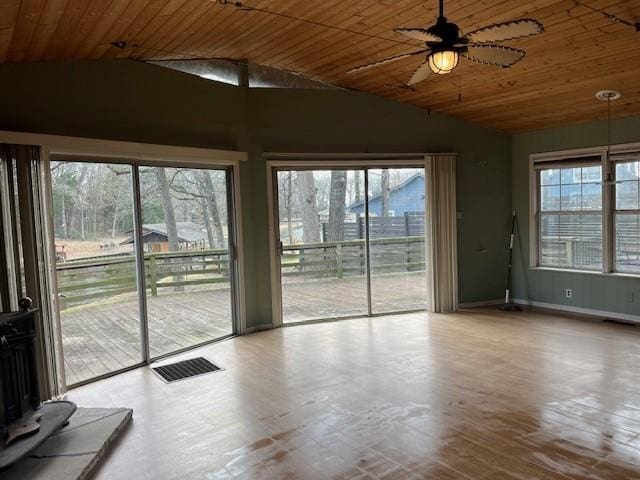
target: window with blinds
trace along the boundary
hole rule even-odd
[[[604,148],[589,150],[585,156],[564,158],[550,154],[532,155],[531,202],[532,209],[531,224],[531,266],[549,268],[640,275],[640,150],[637,145],[624,145],[608,156]],[[575,154],[581,155],[584,151]]]
[[[551,165],[547,168],[542,167],[538,169],[538,190],[539,206],[538,224],[539,266],[591,270],[601,270],[603,265],[603,217],[602,166],[585,161],[583,165],[573,163],[569,166]]]
[[[619,272],[640,274],[640,154],[637,159],[617,161],[615,165],[615,208],[614,217],[615,270]]]

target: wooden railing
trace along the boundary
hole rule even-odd
[[[56,264],[58,287],[61,308],[74,305],[92,303],[97,300],[133,292],[137,290],[135,261],[133,256],[106,257],[70,261]],[[202,285],[228,282],[229,259],[227,250],[202,250],[200,251],[145,254],[145,267],[146,287],[151,295],[156,296],[160,290],[182,288],[187,286]]]
[[[91,303],[100,300],[136,292],[136,266],[133,256],[114,256],[59,262],[56,267],[61,308]],[[203,250],[182,252],[144,254],[146,289],[154,297],[163,291],[174,291],[189,287],[229,282],[229,256],[227,250]],[[330,242],[284,246],[282,258],[282,276],[292,280],[297,277],[302,279],[341,278],[365,275],[366,269],[365,240],[348,240],[341,242]],[[421,271],[425,269],[424,252],[424,238],[420,236],[411,237],[374,239],[370,241],[372,274]]]
[[[306,278],[341,278],[366,274],[365,240],[348,240],[340,242],[330,242],[284,246],[281,263],[283,277],[291,277],[302,276]],[[371,254],[370,266],[373,274],[418,271],[425,269],[424,240],[422,236],[372,239],[370,242]]]
[[[560,240],[556,238],[550,238],[544,237],[541,242],[541,265],[598,269],[602,262],[602,241],[598,239],[567,238]]]

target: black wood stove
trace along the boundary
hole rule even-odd
[[[0,313],[0,470],[7,468],[23,458],[40,445],[51,435],[60,429],[74,412],[76,407],[72,402],[62,401],[41,403],[35,350],[36,328],[36,309],[31,308],[31,300],[27,298],[20,300],[21,311],[17,312]]]
[[[40,400],[38,392],[37,373],[35,362],[35,316],[36,310],[27,308],[21,312],[0,313],[0,394],[2,401],[0,408],[0,440],[4,443],[7,439],[7,426],[38,408],[40,404]]]

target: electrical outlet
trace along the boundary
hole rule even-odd
[[[572,289],[566,289],[565,292],[566,298],[572,298]]]

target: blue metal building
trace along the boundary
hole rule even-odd
[[[425,206],[425,179],[423,173],[416,173],[395,187],[389,190],[389,216],[402,216],[406,213],[420,212],[424,212]],[[369,200],[369,206],[370,214],[374,216],[381,216],[382,193],[372,196]],[[365,206],[363,200],[352,204],[347,207],[347,212],[355,214],[359,216],[364,215]]]

